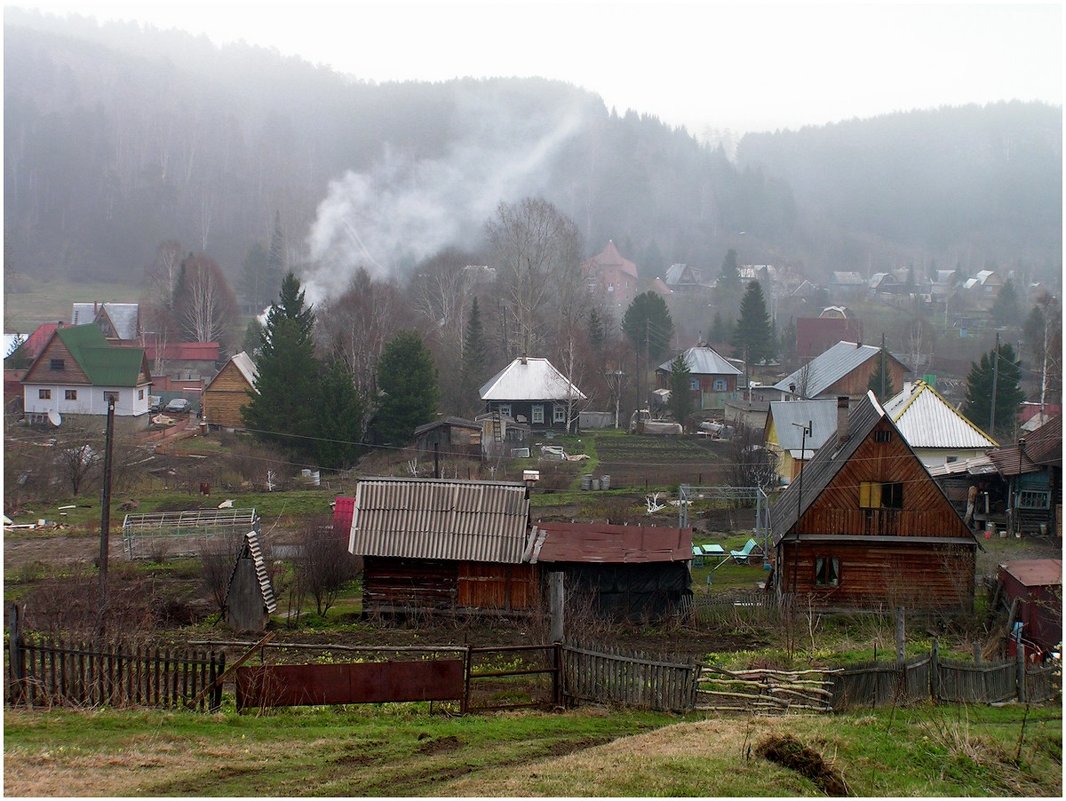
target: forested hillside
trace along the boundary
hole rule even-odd
[[[816,278],[833,269],[862,269],[937,262],[977,269],[989,261],[1058,273],[1061,232],[1061,109],[1019,104],[917,112],[790,132],[746,136],[739,148],[739,163],[652,117],[607,109],[598,96],[566,84],[538,79],[501,79],[377,85],[248,45],[216,47],[203,38],[121,24],[57,20],[7,8],[5,15],[5,267],[12,274],[137,282],[164,240],[212,257],[235,284],[253,247],[265,248],[278,219],[289,251],[286,261],[346,275],[363,265],[376,277],[399,275],[450,247],[475,255],[484,250],[484,225],[499,204],[542,195],[576,223],[588,256],[612,238],[648,279],[678,261],[716,271],[728,249],[736,247],[743,262],[800,263]]]

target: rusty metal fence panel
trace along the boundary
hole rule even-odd
[[[452,659],[331,664],[277,665],[238,668],[236,672],[236,701],[238,709],[285,706],[428,701],[462,701],[464,696],[464,661]]]

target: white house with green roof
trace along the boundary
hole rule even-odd
[[[60,419],[67,416],[103,416],[107,414],[109,398],[114,398],[116,419],[126,428],[147,428],[149,417],[149,397],[152,380],[143,348],[115,346],[108,342],[101,330],[94,324],[58,327],[22,378],[24,410],[29,422],[43,422],[58,414]]]

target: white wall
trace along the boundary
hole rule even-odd
[[[23,386],[24,394],[24,411],[29,414],[56,411],[62,414],[107,415],[107,405],[104,393],[108,391],[118,392],[118,399],[115,409],[116,416],[133,417],[147,414],[149,409],[149,398],[150,384],[145,384],[135,388],[125,387],[108,387],[32,384],[27,384]],[[43,389],[50,390],[51,395],[50,399],[41,399],[38,391]],[[66,390],[75,390],[78,397],[74,400],[66,400]]]

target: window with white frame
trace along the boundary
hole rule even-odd
[[[544,424],[544,407],[541,403],[532,405],[531,418],[533,424]]]
[[[694,391],[698,391],[700,388],[699,378],[690,378],[690,390]]]
[[[713,391],[718,392],[722,392],[727,391],[727,383],[725,379],[719,378],[714,380],[713,385]]]
[[[143,400],[144,398],[144,390],[139,388],[138,393],[138,400]]]
[[[499,404],[498,409],[500,415],[510,417],[511,415],[511,404]]]
[[[554,404],[553,409],[553,423],[566,423],[566,406],[563,404]]]

